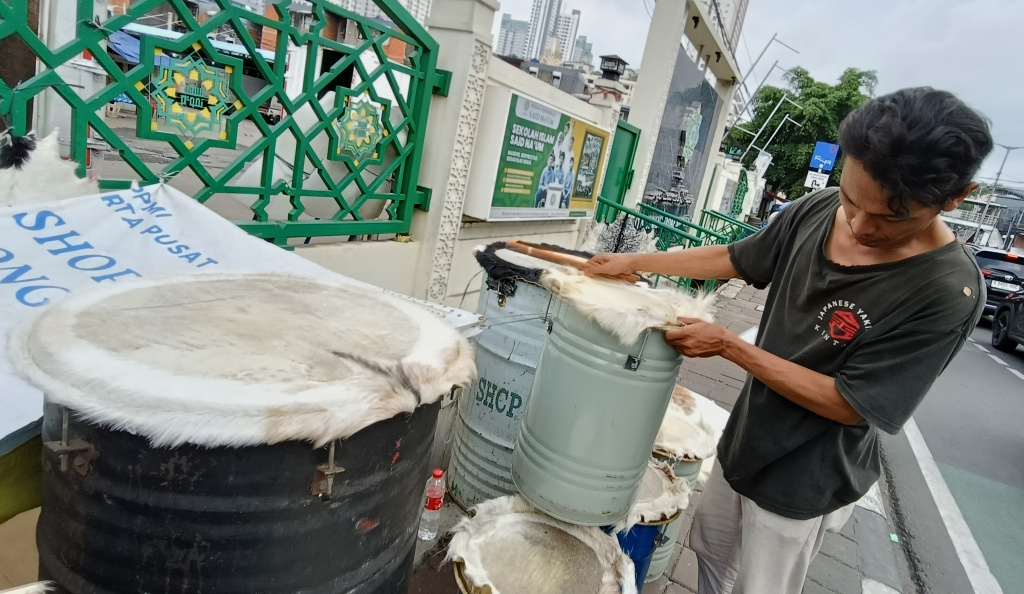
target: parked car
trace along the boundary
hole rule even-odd
[[[1001,250],[991,248],[971,246],[978,265],[984,277],[987,290],[987,297],[984,314],[993,314],[1007,296],[1022,290],[1024,286],[1024,257]]]
[[[1013,352],[1019,344],[1024,343],[1024,291],[1007,296],[997,307],[993,316],[991,345],[998,350],[1006,352]]]

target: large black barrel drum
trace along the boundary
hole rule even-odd
[[[408,589],[423,491],[441,394],[472,372],[472,354],[462,338],[436,318],[411,304],[361,289],[286,277],[210,277],[169,284],[139,283],[70,299],[52,308],[18,335],[21,370],[47,393],[43,430],[43,502],[37,530],[41,578],[55,581],[58,592],[81,594],[154,592],[181,594],[403,593]]]
[[[297,441],[237,448],[185,445],[172,448],[150,446],[144,437],[77,420],[73,411],[69,420],[70,443],[89,443],[88,474],[77,473],[72,453],[68,471],[61,471],[60,455],[51,449],[44,450],[43,502],[37,529],[41,580],[56,580],[59,592],[88,593],[289,593],[407,592],[423,490],[439,405],[435,403],[376,423],[335,444],[335,465],[345,470],[335,474],[330,494],[313,495],[325,490],[326,475],[316,469],[327,466],[330,448]],[[45,441],[61,441],[63,406],[47,404],[42,435]]]

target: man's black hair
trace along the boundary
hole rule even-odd
[[[871,177],[890,193],[889,206],[894,213],[905,214],[908,200],[930,207],[940,207],[964,192],[993,146],[987,119],[950,93],[926,87],[904,89],[872,99],[848,115],[840,125],[839,142],[844,153],[860,162]]]

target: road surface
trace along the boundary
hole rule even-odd
[[[888,492],[888,505],[895,532],[900,538],[906,592],[988,592],[1024,593],[1024,403],[1024,346],[1009,354],[997,351],[990,346],[991,326],[983,320],[967,344],[936,383],[904,432],[894,438],[885,438],[882,449],[886,470],[882,485]]]

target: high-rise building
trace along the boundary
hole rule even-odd
[[[527,51],[529,42],[530,22],[512,19],[511,15],[503,13],[502,17],[498,40],[494,53],[498,55],[523,59],[527,58]]]
[[[749,0],[701,0],[708,14],[711,26],[722,34],[727,46],[734,54],[737,50]]]
[[[534,0],[531,12],[529,39],[526,59],[538,59],[550,45],[548,41],[550,37],[557,36],[557,26],[560,13],[562,0]]]
[[[587,42],[587,36],[583,35],[577,37],[572,49],[570,60],[573,63],[592,64],[594,57],[592,52],[593,44]]]
[[[388,18],[373,0],[330,0],[334,3],[357,14],[370,18],[388,19]],[[400,4],[407,9],[410,13],[419,23],[424,24],[430,12],[431,0],[399,0]]]
[[[556,23],[556,34],[559,40],[562,54],[561,61],[570,61],[572,52],[575,45],[581,12],[578,10],[572,10],[571,14],[563,14],[559,15]]]

